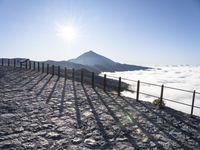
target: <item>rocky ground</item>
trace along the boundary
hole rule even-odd
[[[102,90],[97,88],[93,89],[90,85],[82,85],[78,82],[74,82],[70,80],[65,80],[64,78],[45,74],[45,73],[22,69],[9,67],[0,67],[0,149],[77,149],[156,149],[200,149],[200,117],[195,117],[191,118],[189,115],[167,108],[160,110],[156,109],[151,103],[141,101],[137,102],[133,99],[124,97],[120,97],[113,93],[106,93]]]

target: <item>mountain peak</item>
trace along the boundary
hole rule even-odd
[[[70,62],[72,62],[85,65],[90,66],[100,65],[105,64],[114,64],[115,62],[101,55],[94,52],[95,51],[90,50],[90,51],[84,53],[75,59],[70,60]]]
[[[93,53],[97,54],[93,51],[91,50],[86,53]]]
[[[96,53],[95,52],[91,50],[87,52],[86,52],[79,56],[80,58],[80,56],[89,55],[91,56],[96,55],[100,55]]]

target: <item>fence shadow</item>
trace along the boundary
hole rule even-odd
[[[36,83],[32,86],[30,86],[32,87],[27,89],[30,91],[36,86],[45,78],[49,75],[47,74],[45,74],[45,75],[38,79]]]
[[[32,81],[44,73],[36,73],[38,74],[34,74],[33,78],[32,78],[20,86],[21,88],[27,85],[32,82]]]
[[[13,69],[12,71],[8,71],[10,72],[4,75],[6,76],[4,77],[9,78],[9,82],[12,82],[18,79],[23,75],[25,74],[25,71],[25,70],[16,69],[16,70]],[[30,72],[28,71],[26,73],[27,74]]]
[[[39,91],[39,92],[36,93],[37,98],[39,95],[40,95],[47,85],[51,80],[54,76],[55,75],[51,75],[51,77],[44,83],[42,87]]]
[[[94,105],[93,104],[89,95],[88,94],[86,89],[84,85],[82,83],[82,87],[84,91],[84,93],[87,99],[87,101],[90,107],[94,117],[97,125],[98,125],[99,129],[100,132],[105,142],[106,142],[104,146],[102,147],[103,149],[112,148],[112,147],[107,134],[104,128],[104,126],[101,121],[99,115],[95,109]]]
[[[165,136],[166,136],[171,140],[175,142],[181,146],[182,148],[187,149],[191,149],[187,144],[181,141],[179,141],[183,139],[178,139],[173,136],[170,134],[168,133],[170,132],[165,131],[166,126],[164,127],[163,128],[163,124],[160,124],[156,122],[144,112],[143,113],[141,109],[139,109],[126,100],[126,98],[119,96],[116,98],[120,99],[125,102],[129,105],[136,111],[138,112],[140,116],[148,121],[152,124],[158,129],[163,132]],[[113,101],[115,101],[116,104],[123,109],[123,108],[117,101],[112,98],[112,97],[108,92],[109,97],[113,99]]]
[[[80,112],[78,104],[78,101],[76,89],[75,81],[74,80],[72,81],[73,91],[75,103],[75,109],[76,113],[77,127],[78,129],[81,128],[82,125],[81,120]]]
[[[51,99],[53,94],[55,90],[57,85],[60,78],[58,75],[57,78],[55,82],[49,95],[46,101],[46,104],[49,103],[50,99]]]
[[[173,108],[165,107],[162,111],[165,113],[170,115],[170,116],[175,118],[176,120],[181,122],[185,124],[191,128],[195,129],[196,131],[197,129],[197,133],[198,131],[200,135],[200,128],[199,126],[200,122],[200,118],[195,116],[189,117],[187,117],[187,120],[184,120],[183,115],[185,115],[181,112],[178,112],[178,111],[171,109]]]
[[[22,77],[22,79],[21,79],[16,82],[15,83],[15,84],[19,84],[23,81],[30,78],[30,77],[35,75],[39,73],[37,72],[36,72],[32,70],[33,71],[28,72],[22,75],[26,77]]]
[[[62,93],[60,104],[59,109],[59,117],[61,117],[63,115],[64,105],[65,93],[66,89],[67,79],[65,79],[64,82]]]
[[[128,130],[126,128],[121,122],[119,118],[116,116],[114,111],[112,111],[112,110],[104,100],[99,92],[94,88],[94,90],[102,104],[105,106],[109,113],[112,117],[117,125],[120,127],[120,130],[115,136],[116,139],[117,137],[119,133],[119,132],[123,132],[125,137],[128,139],[129,143],[131,143],[132,147],[136,148],[134,149],[139,149],[139,147],[134,138],[130,135]]]
[[[156,110],[155,106],[154,108],[152,108],[143,102],[141,101],[139,101],[138,103],[142,109],[142,107],[145,109],[150,112],[151,116],[151,118],[154,118],[162,120],[162,123],[169,126],[169,128],[173,128],[180,132],[185,136],[187,136],[191,139],[198,143],[199,145],[200,143],[200,141],[191,134],[191,132],[186,131],[181,128],[177,123],[174,123],[170,120],[169,119],[166,113],[165,115],[161,113],[162,110],[157,111],[159,112],[154,111]],[[135,108],[135,105],[126,99],[127,98],[121,97],[127,104],[133,108]],[[148,116],[148,113],[146,113],[146,116]],[[179,122],[179,120],[176,120],[176,122]],[[197,132],[199,132],[198,130]]]

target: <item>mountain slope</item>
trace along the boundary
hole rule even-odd
[[[96,70],[97,70],[101,72],[106,72],[123,71],[130,71],[137,70],[148,69],[148,67],[145,67],[133,65],[123,64],[115,62],[107,58],[92,51],[89,51],[81,55],[75,59],[72,59],[67,62],[69,62],[83,65],[91,67]]]
[[[107,65],[114,65],[115,63],[115,62],[107,58],[92,51],[88,51],[90,52],[87,52],[81,55],[75,59],[72,59],[68,61],[71,62],[80,64],[89,66],[102,65],[102,66]]]
[[[51,65],[59,66],[64,68],[65,67],[69,69],[72,69],[73,68],[77,70],[84,69],[85,69],[92,72],[100,73],[100,71],[99,70],[92,67],[83,65],[81,64],[77,64],[72,62],[66,61],[58,61],[48,60],[44,62]]]

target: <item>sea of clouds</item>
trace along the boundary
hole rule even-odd
[[[167,65],[169,66],[151,66],[151,69],[145,70],[132,71],[118,72],[111,73],[109,72],[105,72],[100,75],[107,74],[108,78],[117,79],[114,77],[122,77],[122,81],[127,83],[131,86],[128,88],[136,92],[137,82],[133,81],[129,81],[132,80],[139,80],[141,81],[140,88],[140,92],[141,92],[153,95],[160,97],[161,88],[162,87],[158,86],[149,85],[141,82],[147,82],[160,85],[164,84],[165,88],[164,89],[164,98],[172,100],[190,105],[192,104],[193,93],[191,93],[195,90],[196,90],[195,99],[194,105],[200,107],[200,65],[175,65],[171,66]],[[191,107],[164,100],[165,104],[170,107],[183,112],[190,113],[191,111]],[[142,100],[149,101],[153,102],[152,101],[157,98],[140,94],[140,99]],[[123,96],[131,97],[135,98],[136,96],[135,92],[122,91]],[[178,88],[191,91],[192,92],[188,92],[176,90],[168,88],[166,87],[171,87]],[[194,114],[200,116],[200,109],[198,108],[194,108]],[[130,80],[126,80],[126,79],[130,79]]]

